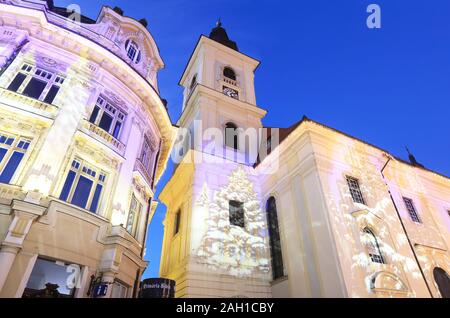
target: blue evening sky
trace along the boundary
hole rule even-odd
[[[62,7],[74,2],[81,6],[82,14],[96,19],[102,4],[121,7],[126,15],[137,19],[146,18],[149,23],[148,27],[157,43],[166,66],[159,74],[160,94],[169,101],[169,112],[174,123],[180,116],[183,91],[177,84],[200,34],[208,34],[219,16],[231,39],[236,41],[241,51],[263,62],[256,73],[256,90],[258,105],[270,111],[263,123],[268,126],[286,127],[299,120],[303,115],[383,148],[400,157],[407,158],[405,145],[409,146],[419,161],[429,168],[450,176],[450,1],[446,0],[294,0],[288,1],[260,0],[159,0],[141,1],[107,0],[102,1],[74,0],[56,0],[55,4]],[[151,264],[143,277],[158,277],[165,208],[160,204],[149,230],[146,258]],[[370,31],[366,26],[366,7],[372,3],[378,3],[382,9],[382,29]],[[170,177],[173,171],[171,163],[158,187],[159,192]]]

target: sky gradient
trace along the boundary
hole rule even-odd
[[[417,0],[293,0],[289,1],[249,0],[157,0],[142,1],[106,0],[101,1],[75,0],[55,0],[56,6],[66,6],[72,3],[80,4],[83,15],[96,19],[102,5],[121,7],[127,15],[136,19],[147,18],[149,29],[159,47],[166,68],[159,73],[160,96],[168,100],[170,117],[174,123],[179,118],[182,105],[182,88],[177,85],[200,34],[209,34],[219,16],[231,39],[237,42],[240,51],[262,62],[256,73],[256,93],[258,106],[268,110],[263,125],[275,127],[287,127],[299,120],[303,115],[380,147],[401,158],[407,159],[405,145],[409,147],[419,161],[428,168],[450,176],[450,34],[450,0],[423,1]],[[158,277],[165,208],[161,203],[149,229],[146,259],[151,263],[143,278]],[[366,27],[366,7],[372,3],[380,4],[382,11],[382,29],[373,30]],[[171,163],[157,188],[158,194],[174,171]]]

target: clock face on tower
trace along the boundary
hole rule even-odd
[[[239,99],[239,95],[237,90],[224,86],[223,87],[223,93],[226,95],[235,99]]]

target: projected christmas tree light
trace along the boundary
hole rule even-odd
[[[229,175],[228,184],[213,194],[213,201],[209,200],[207,186],[205,186],[197,201],[197,206],[208,209],[206,220],[207,227],[196,253],[198,257],[198,262],[204,264],[213,269],[222,270],[233,276],[245,277],[257,273],[269,273],[269,254],[266,241],[267,237],[266,221],[257,196],[254,190],[252,182],[248,179],[246,172],[242,168],[238,168]],[[243,227],[230,224],[230,201],[242,203],[243,213],[243,220],[237,220],[237,224],[242,221]]]

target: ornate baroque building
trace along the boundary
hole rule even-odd
[[[176,297],[450,297],[450,179],[420,165],[411,154],[408,162],[395,157],[386,151],[307,118],[288,128],[267,128],[261,123],[267,112],[256,104],[254,74],[260,62],[240,52],[220,24],[207,36],[201,36],[179,83],[184,87],[183,111],[175,129],[168,116],[165,103],[158,94],[157,73],[163,66],[157,47],[143,20],[138,21],[125,17],[121,9],[104,7],[95,21],[43,0],[0,0],[0,297],[136,297],[142,273],[147,265],[144,259],[148,224],[156,208],[154,192],[172,150],[182,159],[160,197],[167,207],[160,275],[176,281]],[[251,153],[252,145],[260,152]]]
[[[62,297],[92,297],[95,289],[100,297],[131,297],[136,295],[142,273],[148,264],[144,260],[148,224],[156,207],[153,190],[165,168],[176,135],[167,112],[165,103],[158,94],[157,72],[164,66],[153,38],[147,30],[145,20],[138,21],[125,17],[120,9],[104,7],[95,21],[62,8],[55,7],[52,1],[1,0],[0,5],[0,297],[33,297],[52,294]],[[100,284],[109,288],[96,289]]]
[[[219,23],[209,36],[201,36],[187,65],[180,83],[184,88],[183,112],[177,125],[191,134],[183,141],[185,145],[176,151],[183,159],[159,197],[168,207],[160,269],[160,276],[176,280],[176,297],[450,297],[450,179],[423,167],[410,155],[409,162],[396,158],[384,150],[307,118],[287,129],[263,127],[261,121],[267,113],[255,103],[254,73],[260,62],[240,52]],[[249,156],[249,145],[246,141],[254,131],[258,131],[257,146],[261,151],[260,156]],[[224,132],[224,141],[214,137],[213,131]],[[202,136],[201,142],[195,141],[194,135]]]

